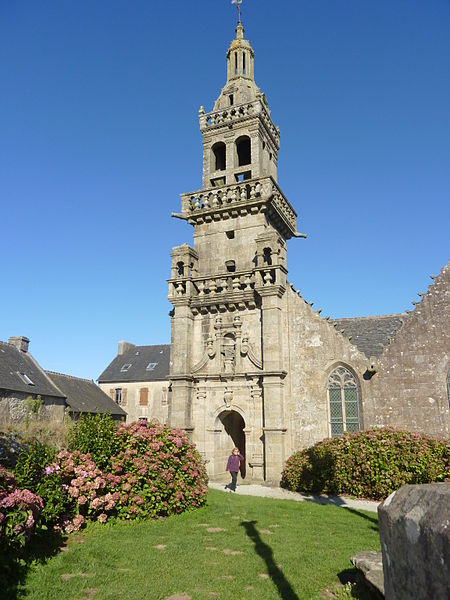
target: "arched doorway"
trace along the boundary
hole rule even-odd
[[[245,479],[246,471],[246,463],[245,432],[244,434],[245,423],[243,417],[237,412],[233,410],[225,410],[217,417],[223,426],[225,435],[222,436],[222,446],[225,450],[226,458],[230,455],[233,447],[238,447],[245,460],[241,461],[240,471],[241,477]]]

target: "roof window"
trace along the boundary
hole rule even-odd
[[[156,362],[151,362],[147,365],[146,369],[147,371],[151,371],[154,370],[158,363]]]
[[[121,372],[127,372],[132,365],[130,364],[124,364],[121,369]]]
[[[19,375],[24,382],[28,385],[32,386],[36,385],[34,383],[28,376],[25,372],[18,372]]]

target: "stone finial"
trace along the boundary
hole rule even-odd
[[[9,344],[15,347],[20,351],[24,353],[28,352],[29,343],[30,341],[27,337],[23,336],[11,336],[8,341]]]
[[[236,39],[241,40],[245,39],[244,38],[244,29],[241,21],[239,21],[236,28]]]

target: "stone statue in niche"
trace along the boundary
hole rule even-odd
[[[208,337],[206,344],[206,351],[209,358],[213,358],[215,355],[214,340],[212,337]]]
[[[222,346],[221,351],[223,363],[223,371],[226,373],[234,373],[236,356],[236,342],[235,338],[233,334],[226,333],[222,340]]]
[[[224,401],[226,408],[230,408],[233,397],[233,391],[227,388],[224,392]]]

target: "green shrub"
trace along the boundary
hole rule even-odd
[[[38,486],[41,481],[44,468],[56,458],[56,450],[50,446],[34,440],[20,451],[14,472],[18,487],[22,489],[29,489],[35,493]]]
[[[56,523],[68,510],[71,502],[62,486],[61,474],[56,470],[50,470],[48,466],[56,459],[56,450],[52,447],[35,440],[25,449],[19,455],[15,470],[15,478],[19,489],[27,489],[43,499],[43,507],[39,519],[39,524],[50,526]]]
[[[107,469],[111,463],[111,457],[117,454],[120,446],[120,441],[116,434],[117,430],[117,426],[110,414],[101,414],[91,415],[83,416],[74,424],[69,433],[68,438],[68,448],[72,451],[77,451],[83,454],[89,453],[92,459],[100,469]]]
[[[381,499],[405,484],[428,483],[442,481],[450,477],[450,442],[429,437],[422,434],[386,429],[376,429],[324,440],[310,448],[294,453],[288,460],[283,471],[281,485],[291,490],[316,493],[345,494],[366,498]]]

